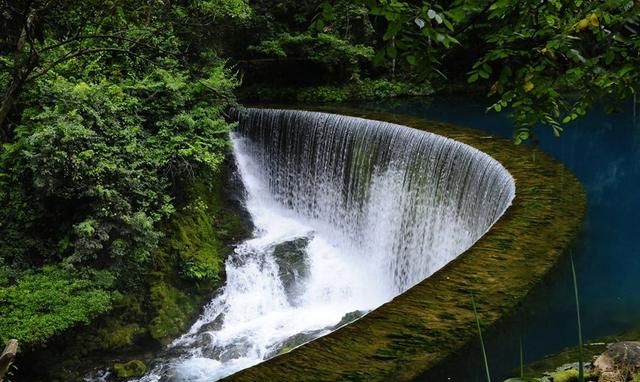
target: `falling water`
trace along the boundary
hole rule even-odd
[[[139,381],[209,381],[218,379],[324,335],[388,301],[438,270],[477,241],[504,212],[514,198],[515,188],[513,178],[497,161],[470,146],[432,134],[393,124],[330,114],[283,110],[243,109],[236,112],[240,124],[232,136],[237,166],[247,191],[246,204],[256,228],[253,238],[240,244],[226,263],[227,282],[189,331],[170,345],[156,361],[151,372]]]

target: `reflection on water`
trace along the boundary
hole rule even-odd
[[[562,162],[575,173],[584,185],[589,200],[583,231],[572,251],[575,258],[582,304],[583,332],[587,340],[621,333],[640,325],[640,124],[634,121],[634,107],[630,102],[621,113],[609,114],[599,109],[567,126],[560,138],[554,138],[550,129],[540,128],[535,134],[541,148]],[[522,312],[488,334],[489,355],[495,377],[506,377],[510,371],[517,369],[519,362],[518,342],[521,335],[524,344],[525,362],[537,360],[543,356],[577,344],[577,334],[570,272],[564,260],[536,291],[523,304]],[[479,129],[507,137],[511,137],[513,125],[504,113],[485,112],[486,101],[452,97],[437,99],[419,99],[388,101],[357,105],[367,109],[413,115]],[[483,380],[479,353],[467,353],[454,362],[455,366],[438,371],[440,377],[458,381]]]

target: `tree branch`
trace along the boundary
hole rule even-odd
[[[45,66],[43,69],[36,73],[34,73],[27,78],[25,82],[29,82],[34,80],[48,73],[52,69],[56,66],[64,62],[72,59],[78,57],[90,54],[98,53],[103,52],[113,52],[122,53],[140,58],[155,64],[156,63],[127,49],[108,47],[103,48],[89,48],[69,53]]]

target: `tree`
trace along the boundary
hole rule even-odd
[[[159,224],[173,214],[179,191],[184,184],[198,175],[217,171],[227,150],[229,124],[225,121],[223,111],[231,103],[237,80],[218,53],[221,43],[212,33],[249,18],[250,9],[245,1],[204,0],[168,2],[121,1],[20,0],[0,3],[0,11],[3,34],[0,46],[0,86],[3,90],[0,118],[3,144],[0,148],[0,256],[5,264],[16,272],[59,262],[70,268],[92,267],[111,270],[122,275],[122,279],[136,277],[135,269],[144,269],[161,235]]]
[[[531,129],[540,124],[550,126],[557,136],[562,130],[562,125],[582,116],[596,103],[603,102],[610,108],[635,94],[640,87],[640,36],[637,32],[640,25],[640,2],[631,0],[578,0],[569,2],[557,0],[526,0],[517,2],[502,0],[414,1],[387,0],[365,0],[371,17],[382,17],[386,22],[383,39],[387,43],[378,50],[377,60],[402,58],[429,78],[446,78],[457,75],[448,66],[457,68],[449,58],[471,53],[466,70],[469,83],[483,83],[490,96],[497,100],[490,108],[498,112],[509,109],[517,127],[514,136],[516,143],[528,139]]]

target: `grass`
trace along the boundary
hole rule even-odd
[[[490,371],[485,347],[482,335],[482,332],[476,305],[474,296],[472,294],[471,296],[474,316],[476,323],[481,349],[483,360],[485,372],[486,372],[487,382],[491,382]]]
[[[584,382],[584,371],[583,346],[583,340],[581,322],[580,312],[579,295],[578,291],[577,280],[573,256],[572,254],[570,258],[574,292],[576,307],[577,324],[578,332],[578,355],[579,371],[578,380],[580,382]]]
[[[520,378],[524,378],[524,357],[523,348],[522,337],[520,337],[519,342],[519,351],[520,371]]]

